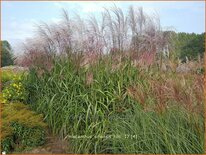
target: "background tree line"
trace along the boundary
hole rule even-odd
[[[177,57],[184,61],[186,60],[186,56],[189,60],[196,60],[199,58],[197,57],[203,58],[205,50],[205,33],[200,34],[190,33],[181,32],[179,33],[174,33],[174,41],[175,39],[174,48],[175,46],[174,50],[176,51],[174,51]]]

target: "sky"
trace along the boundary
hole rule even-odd
[[[149,14],[156,13],[159,15],[161,22],[162,27],[165,29],[170,29],[174,30],[178,32],[200,33],[205,32],[205,7],[204,1],[184,1],[180,2],[174,1],[157,2],[153,1],[136,1],[131,2],[127,1],[116,2],[112,1],[108,1],[96,2],[92,1],[82,2],[83,1],[63,2],[58,1],[42,2],[38,1],[34,2],[22,2],[2,1],[1,12],[1,24],[2,29],[1,38],[3,40],[7,40],[11,45],[16,53],[20,52],[18,46],[27,38],[34,36],[36,25],[40,24],[40,22],[53,23],[59,22],[61,18],[61,14],[62,8],[66,9],[70,14],[78,13],[83,17],[87,17],[87,15],[92,14],[98,16],[103,9],[104,6],[108,8],[115,5],[121,9],[126,12],[131,5],[135,7],[142,7],[145,12]]]

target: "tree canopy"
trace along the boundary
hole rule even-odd
[[[12,50],[11,46],[8,41],[1,41],[1,47],[2,45],[1,50],[1,67],[11,65],[13,65],[14,61]]]
[[[175,44],[176,52],[180,59],[185,60],[186,57],[191,60],[196,60],[198,59],[198,55],[203,58],[205,49],[205,33],[200,34],[190,33],[185,33],[181,32],[176,34],[176,42]]]

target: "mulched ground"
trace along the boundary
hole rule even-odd
[[[64,154],[68,153],[70,149],[69,148],[68,142],[60,139],[61,138],[53,137],[55,136],[50,136],[46,138],[46,143],[42,146],[36,148],[29,151],[25,151],[22,153],[31,154]]]

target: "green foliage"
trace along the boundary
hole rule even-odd
[[[1,73],[2,77],[1,75],[2,84],[4,85],[8,82],[13,80],[15,77],[16,76],[13,71],[9,70],[2,70],[1,68]]]
[[[23,72],[15,72],[10,69],[1,69],[1,80],[3,81],[1,81],[3,85],[7,85],[5,84],[8,83],[10,81],[20,78],[22,75],[23,77]]]
[[[12,50],[10,44],[9,45],[8,41],[1,41],[1,46],[2,46],[1,50],[2,48],[1,55],[2,53],[1,57],[2,61],[1,59],[1,67],[6,66],[13,65],[14,61]]]
[[[42,75],[35,70],[31,70],[27,78],[27,89],[29,93],[29,102],[36,111],[44,114],[45,119],[55,134],[59,134],[61,137],[68,138],[74,153],[171,153],[204,153],[204,123],[203,112],[196,109],[202,109],[203,99],[198,94],[202,94],[201,85],[194,85],[194,77],[189,78],[185,77],[181,80],[175,80],[180,78],[175,73],[160,74],[151,68],[147,71],[139,70],[128,61],[118,65],[108,57],[87,68],[76,67],[75,63],[69,60],[65,61],[56,61],[53,69],[49,72],[45,71]],[[87,138],[72,138],[72,136],[87,136]],[[101,138],[98,136],[112,136],[112,138]],[[198,89],[197,95],[195,92]],[[120,136],[115,138],[115,135]]]
[[[2,110],[2,114],[1,141],[1,145],[2,151],[6,151],[7,153],[16,150],[23,150],[29,147],[33,147],[42,145],[44,143],[45,139],[45,129],[46,125],[43,121],[43,119],[42,115],[37,114],[33,112],[29,109],[27,105],[20,103],[10,103],[8,104],[2,104],[1,106]]]
[[[196,74],[205,74],[205,68],[203,67],[199,67],[201,68],[198,68],[196,72],[198,73]]]
[[[8,137],[7,137],[1,140],[1,147],[2,151],[8,152],[7,153],[11,151],[14,145],[13,138],[12,136]]]
[[[2,92],[3,96],[3,97],[5,100],[10,102],[11,101],[18,101],[25,102],[27,100],[27,96],[28,94],[25,89],[23,85],[22,80],[23,77],[21,76],[15,76],[15,74],[12,78],[12,80],[8,82],[5,88],[4,88]]]
[[[15,141],[18,141],[18,148],[17,148],[18,150],[25,149],[27,147],[34,147],[39,146],[43,144],[44,144],[45,140],[45,133],[43,129],[37,126],[37,127],[30,128],[32,127],[27,127],[21,124],[19,124],[15,122],[10,125],[12,126],[14,133],[14,137]]]
[[[205,35],[204,33],[200,35],[195,34],[197,35],[192,34],[195,36],[190,38],[192,39],[189,39],[188,43],[184,46],[183,47],[181,57],[187,56],[191,59],[195,59],[197,60],[198,53],[201,57],[205,56],[203,55],[205,51]]]
[[[187,56],[190,60],[197,60],[199,54],[203,59],[205,48],[205,33],[199,34],[191,33],[178,33],[174,36],[176,37],[176,41],[175,45],[176,51],[181,59],[185,61],[185,57]]]

